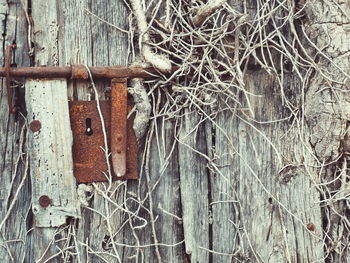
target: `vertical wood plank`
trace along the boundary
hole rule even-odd
[[[180,198],[181,194],[179,172],[178,154],[177,142],[174,140],[177,133],[176,125],[174,121],[160,119],[157,124],[157,131],[153,137],[151,142],[151,154],[149,164],[151,181],[149,185],[149,189],[156,189],[152,192],[153,210],[156,219],[155,226],[158,242],[162,244],[174,245],[174,247],[167,247],[160,245],[159,250],[162,260],[166,261],[171,258],[173,262],[183,262],[185,254],[183,239],[184,241],[183,231],[182,208]],[[145,238],[145,243],[154,243],[150,229],[150,238]],[[154,253],[154,248],[148,252],[150,258],[155,258]],[[147,253],[144,261],[147,261]],[[172,231],[164,231],[168,229]]]
[[[289,111],[281,104],[278,84],[273,77],[268,77],[262,72],[253,72],[247,76],[247,89],[253,94],[260,94],[252,98],[250,102],[255,115],[255,121],[247,120],[246,115],[242,115],[237,111],[238,118],[230,111],[221,113],[217,119],[219,128],[216,129],[216,153],[218,166],[223,176],[218,176],[213,185],[213,201],[227,201],[227,197],[232,198],[234,203],[219,210],[213,205],[213,250],[227,255],[212,255],[215,260],[226,260],[233,258],[235,262],[245,262],[250,260],[254,262],[279,262],[283,261],[290,262],[320,260],[323,254],[322,243],[322,232],[321,211],[318,205],[319,195],[312,178],[302,164],[302,146],[299,137],[298,127],[290,127],[290,121],[268,122],[270,120],[280,120],[289,116]],[[293,90],[296,97],[300,88],[298,81],[291,74],[285,76],[286,80],[285,91]],[[315,231],[309,231],[306,227],[311,222],[315,227]],[[223,233],[223,229],[228,227],[227,220],[231,221],[230,231]],[[262,125],[258,122],[267,122]],[[295,97],[289,99],[295,101]],[[284,135],[288,130],[288,136]]]
[[[238,139],[240,136],[236,131],[237,123],[231,111],[222,111],[214,120],[217,126],[211,125],[211,130],[207,132],[208,136],[212,141],[212,153],[211,158],[214,166],[216,164],[218,171],[211,166],[210,186],[211,198],[212,220],[212,238],[213,262],[234,262],[231,260],[239,258],[239,254],[244,254],[244,251],[240,251],[239,222],[239,208],[237,191],[239,182],[239,162],[237,158],[233,158],[235,149],[238,144]]]
[[[160,246],[160,251],[163,261],[171,259],[174,263],[179,262],[183,262],[185,256],[184,243],[180,243],[184,240],[183,231],[182,209],[180,197],[181,194],[178,159],[179,155],[175,137],[177,133],[176,123],[175,121],[159,119],[158,133],[153,138],[154,141],[150,163],[150,173],[154,185],[158,184],[153,194],[154,208],[157,219],[156,228],[157,237],[160,243],[172,245],[178,244],[173,247],[168,247]],[[169,229],[170,231],[165,231]]]
[[[77,197],[75,179],[73,175],[72,148],[72,137],[69,118],[67,88],[66,80],[27,80],[26,85],[26,102],[29,121],[36,120],[41,121],[41,129],[37,132],[30,132],[31,167],[32,187],[34,222],[35,259],[40,262],[49,259],[55,262],[67,256],[59,247],[63,248],[64,241],[67,236],[65,231],[61,231],[58,227],[65,224],[68,218],[78,218],[80,213],[80,204]],[[59,6],[57,1],[32,1],[33,38],[35,54],[35,66],[41,66],[45,65],[54,66],[59,64],[59,45],[58,41],[60,25],[58,15]],[[52,203],[48,208],[42,208],[39,203],[39,198],[44,195],[48,196]]]
[[[349,236],[347,219],[349,210],[348,195],[343,193],[349,189],[348,175],[349,163],[348,149],[349,141],[349,121],[350,117],[349,86],[350,63],[348,55],[350,51],[349,39],[350,7],[348,2],[307,1],[305,10],[306,18],[305,33],[322,54],[317,64],[322,66],[322,70],[318,70],[310,79],[308,87],[305,91],[305,120],[308,129],[309,145],[317,158],[309,159],[310,170],[314,177],[323,183],[320,188],[322,198],[323,220],[325,235],[324,243],[327,257],[325,262],[346,262],[349,251]],[[336,81],[329,82],[329,78]],[[322,76],[326,72],[326,77]],[[314,168],[316,162],[318,166]]]
[[[54,238],[53,234],[56,230],[55,228],[64,225],[69,217],[78,218],[80,213],[79,203],[77,200],[76,185],[73,173],[72,150],[72,136],[70,128],[67,95],[67,85],[65,79],[49,80],[42,80],[28,79],[26,82],[26,101],[28,113],[27,119],[30,124],[29,139],[29,146],[32,187],[32,208],[34,216],[35,233],[36,231],[35,239],[40,245],[37,246],[37,258],[40,257],[46,248]],[[43,207],[40,203],[40,199],[46,196],[48,203],[48,207]],[[33,127],[35,122],[42,127]]]
[[[194,151],[201,153],[207,153],[206,145],[205,132],[203,125],[199,125],[200,121],[200,117],[195,113],[186,112],[186,115],[183,119],[179,139],[179,166],[181,194],[181,199],[183,223],[186,253],[188,254],[192,262],[208,262],[209,258],[209,253],[205,249],[210,249],[209,238],[209,224],[208,183],[207,160]]]
[[[100,20],[99,18],[124,29],[128,23],[127,17],[128,13],[126,8],[122,1],[91,1],[65,0],[60,2],[60,37],[58,41],[60,46],[59,57],[59,64],[63,66],[73,63],[79,63],[96,66],[126,65],[128,60],[128,48],[127,35]],[[76,238],[78,247],[78,254],[76,259],[82,262],[123,262],[123,246],[112,247],[110,242],[111,238],[118,243],[123,243],[124,232],[123,227],[124,214],[116,205],[123,206],[124,199],[125,183],[116,181],[109,186],[107,183],[96,183],[89,194],[93,196],[89,203],[89,208],[83,209],[81,218],[78,223],[77,234]],[[91,86],[90,81],[69,81],[69,95],[71,100],[83,100],[96,99],[95,94],[87,87]],[[105,99],[104,92],[111,85],[109,80],[95,81],[99,94],[99,99]],[[102,193],[106,193],[111,198],[109,202]],[[107,225],[106,219],[102,215],[110,217]],[[111,192],[106,192],[108,186]]]
[[[67,89],[66,79],[48,80],[28,79],[26,82],[26,99],[28,114],[30,147],[33,202],[32,208],[35,216],[35,225],[38,227],[57,227],[66,223],[67,217],[78,217],[79,204],[77,202],[75,180],[73,173],[72,150],[72,137],[70,126],[67,96],[60,91]],[[48,196],[52,204],[45,209],[38,203],[41,196]],[[40,122],[40,130],[36,131],[34,124]]]
[[[27,157],[26,150],[26,140],[25,119],[19,113],[10,115],[8,111],[7,94],[5,85],[5,81],[2,77],[0,91],[0,221],[2,225],[0,232],[0,256],[1,262],[22,262],[26,256],[31,257],[31,250],[32,242],[30,228],[31,217],[29,212],[31,199],[29,177],[25,169]],[[2,47],[0,54],[0,60],[3,67],[4,59],[4,49],[9,45],[15,43],[18,45],[16,50],[11,58],[11,63],[21,66],[28,66],[30,62],[27,50],[26,24],[27,24],[24,11],[19,0],[13,1],[0,1],[0,17],[1,23],[0,36]],[[17,88],[15,93],[20,99],[23,94],[23,89]],[[16,104],[24,109],[23,102]]]

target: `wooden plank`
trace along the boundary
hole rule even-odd
[[[128,262],[161,262],[170,261],[175,263],[184,261],[185,256],[183,238],[183,231],[182,227],[179,176],[178,151],[175,138],[177,135],[176,123],[167,119],[163,116],[151,122],[149,129],[151,135],[146,140],[146,146],[143,141],[140,144],[140,177],[139,182],[130,181],[127,185],[129,194],[127,198],[142,200],[142,206],[136,202],[131,202],[130,209],[133,211],[138,211],[137,215],[146,220],[147,224],[141,228],[137,227],[146,221],[137,220],[129,221],[128,227],[125,230],[124,243],[136,246],[141,245],[146,246],[141,248],[124,248],[124,260]],[[159,10],[164,10],[165,1],[157,3],[153,1],[145,0],[143,6],[146,10],[147,16],[162,20],[164,12],[160,11],[156,14],[156,5]],[[154,105],[161,105],[162,95],[156,93],[157,95],[149,97]],[[158,116],[157,109],[154,109],[153,115]],[[136,52],[136,56],[140,55]]]
[[[26,150],[25,119],[19,114],[9,114],[8,110],[7,95],[4,78],[2,79],[0,90],[0,197],[0,254],[1,262],[22,262],[26,256],[30,257],[31,243],[31,236],[28,225],[31,219],[30,211],[31,194],[30,196],[29,177],[26,172]],[[4,48],[9,45],[15,43],[17,44],[17,51],[11,58],[11,63],[15,63],[19,66],[28,66],[30,61],[27,52],[27,43],[25,31],[26,31],[26,19],[20,1],[0,1],[0,19],[2,24],[0,37],[3,49],[0,53],[0,61],[4,62]],[[23,91],[20,89],[16,89],[16,96],[21,97]]]
[[[153,136],[151,144],[150,171],[151,181],[150,188],[156,187],[153,193],[153,206],[157,220],[155,226],[158,241],[163,244],[174,245],[171,247],[159,246],[159,251],[163,261],[168,261],[170,258],[173,263],[184,261],[185,253],[183,230],[183,225],[181,204],[180,195],[181,191],[180,184],[177,143],[175,139],[177,133],[176,122],[169,120],[164,120],[161,117],[158,122],[157,133]],[[151,239],[149,243],[155,243]],[[154,257],[151,253],[151,258]],[[168,229],[172,231],[165,231]]]
[[[231,111],[222,111],[214,120],[217,126],[211,124],[207,132],[208,140],[210,140],[212,152],[211,157],[213,161],[213,165],[216,165],[218,170],[211,166],[210,186],[212,218],[212,238],[213,262],[232,262],[236,257],[234,255],[239,249],[240,242],[239,233],[239,208],[237,193],[239,183],[238,179],[239,171],[239,160],[233,157],[234,150],[231,145],[238,145],[238,141],[239,135],[236,130],[237,122],[233,116]]]
[[[91,20],[84,10],[90,8],[88,1],[60,1],[60,9],[56,11],[59,12],[60,25],[59,46],[59,65],[62,66],[70,65],[72,63],[80,63],[89,65],[93,65],[92,54],[93,50],[92,46],[94,37],[91,33]],[[88,209],[83,208],[81,212],[81,219],[75,222],[77,227],[75,241],[77,254],[74,259],[78,262],[88,262],[92,260],[99,262],[97,258],[92,258],[91,251],[88,247],[92,242],[96,245],[91,249],[95,250],[98,248],[103,252],[101,245],[106,232],[101,229],[103,225],[103,218],[94,217],[94,212]],[[91,83],[81,81],[68,81],[68,95],[70,100],[78,99],[83,100],[87,100],[91,98],[91,94],[87,88]],[[85,200],[90,207],[98,197],[94,197],[89,203]],[[82,191],[82,196],[91,195],[91,192]],[[104,202],[99,202],[99,209],[104,208]],[[89,189],[89,185],[86,189]],[[92,192],[92,187],[90,189]]]
[[[35,216],[35,225],[38,227],[58,227],[66,223],[67,217],[78,218],[78,210],[75,181],[73,174],[72,150],[72,136],[70,128],[67,95],[61,91],[67,89],[66,79],[47,80],[27,79],[26,84],[26,99],[28,114],[28,121],[30,125],[30,157],[32,182],[33,212]],[[40,196],[48,196],[53,204],[44,209],[39,203]],[[39,121],[41,128],[37,131],[33,130],[31,124]]]
[[[308,1],[305,10],[306,18],[305,33],[312,41],[321,55],[317,65],[322,65],[322,69],[318,69],[312,77],[310,77],[308,88],[305,92],[305,121],[308,127],[306,132],[309,137],[309,146],[317,157],[308,161],[319,166],[310,168],[312,175],[324,184],[320,188],[322,199],[325,237],[324,244],[327,257],[325,262],[345,262],[349,256],[349,234],[343,230],[348,228],[348,191],[349,187],[348,176],[349,159],[347,154],[349,142],[349,130],[350,108],[348,89],[349,85],[350,63],[348,54],[350,50],[348,37],[350,28],[349,23],[350,5],[346,2],[341,2],[316,1]]]
[[[182,210],[183,224],[186,252],[189,256],[191,262],[208,262],[209,258],[209,253],[205,249],[210,249],[209,240],[209,224],[208,183],[207,160],[195,151],[202,153],[207,153],[207,146],[205,138],[205,130],[203,126],[199,125],[200,121],[200,117],[194,113],[189,113],[187,110],[183,119],[179,137],[179,166]]]
[[[290,122],[286,121],[259,124],[258,122],[282,119],[290,115],[289,111],[281,104],[278,85],[273,77],[268,77],[263,71],[248,74],[246,89],[259,96],[251,97],[251,106],[255,115],[255,122],[246,119],[246,115],[241,115],[237,112],[238,118],[229,111],[219,115],[215,143],[217,163],[222,176],[217,176],[212,184],[213,202],[233,200],[231,204],[224,203],[220,206],[213,206],[213,251],[223,254],[213,254],[213,259],[220,261],[234,259],[238,263],[249,259],[255,262],[280,262],[284,260],[288,262],[305,261],[321,259],[323,254],[322,243],[322,230],[321,211],[317,203],[319,199],[319,194],[310,177],[303,165],[292,166],[302,160],[301,150],[302,146],[299,137],[298,126],[290,129]],[[285,89],[294,91],[296,97],[300,88],[298,80],[291,75],[285,75],[286,81]],[[306,227],[310,222],[315,226],[315,231],[308,231]],[[230,229],[225,234],[223,229]],[[289,131],[287,138],[284,134]],[[293,97],[288,99],[295,101]],[[280,169],[286,165],[286,169]]]
[[[142,230],[137,232],[141,244],[155,244],[155,235],[159,246],[147,247],[141,251],[136,249],[125,249],[124,258],[126,260],[133,255],[137,255],[139,262],[163,262],[169,259],[173,262],[183,262],[185,254],[183,241],[182,216],[180,197],[180,188],[178,156],[177,144],[175,140],[176,129],[174,129],[175,123],[171,121],[160,118],[154,126],[152,139],[149,142],[149,159],[145,165],[141,180],[138,189],[135,182],[130,182],[137,190],[141,191],[140,196],[145,200],[143,203],[147,209],[151,210],[153,214],[154,224],[154,230],[152,230],[152,219],[148,211],[138,208],[137,202],[132,206],[132,210],[140,209],[139,215],[149,222]],[[125,234],[124,242],[137,245],[132,229],[128,227]],[[131,224],[136,226],[144,222],[139,222]],[[149,181],[146,177],[149,176]]]
[[[56,230],[55,228],[64,225],[69,217],[74,218],[78,218],[80,213],[80,205],[77,198],[75,179],[73,175],[72,146],[72,136],[70,128],[67,95],[67,85],[65,79],[49,80],[40,80],[28,79],[26,82],[26,102],[28,114],[27,118],[30,124],[34,121],[40,121],[41,130],[29,130],[29,146],[32,187],[32,209],[34,216],[35,234],[35,240],[43,246],[38,245],[38,250],[36,256],[40,257],[53,238],[53,234]],[[42,196],[47,196],[51,203],[48,207],[42,207],[39,201]]]
[[[98,66],[127,65],[128,53],[127,35],[101,21],[101,19],[122,28],[127,25],[127,9],[121,1],[107,1],[102,2],[90,1],[65,0],[60,2],[59,15],[60,19],[59,56],[59,64],[63,66],[73,63],[79,63]],[[123,252],[123,246],[111,246],[111,236],[117,244],[123,243],[123,225],[124,215],[120,209],[123,205],[126,190],[123,182],[114,182],[110,185],[106,183],[96,183],[95,187],[91,187],[91,192],[86,194],[93,196],[89,203],[89,208],[82,209],[82,217],[77,224],[76,237],[78,255],[75,259],[82,262],[122,262]],[[91,81],[69,81],[69,96],[71,100],[84,100],[95,99],[95,95],[91,88]],[[110,85],[110,80],[95,81],[99,95],[99,99],[105,99],[104,92]],[[113,194],[106,192],[107,187]],[[108,216],[108,225],[106,220],[104,216]],[[107,201],[105,194],[111,199]]]
[[[90,208],[83,209],[83,215],[78,224],[77,239],[80,245],[78,258],[83,262],[89,260],[96,262],[103,262],[103,259],[112,262],[118,262],[117,258],[107,254],[117,254],[122,262],[132,262],[137,258],[146,262],[151,262],[157,260],[154,251],[154,246],[146,246],[140,249],[117,246],[117,253],[113,248],[104,246],[111,236],[106,227],[106,221],[99,213],[105,215],[108,207],[114,213],[110,220],[113,232],[117,233],[114,239],[116,243],[138,246],[138,240],[143,245],[154,244],[150,223],[143,228],[133,229],[143,224],[138,218],[149,220],[148,213],[141,209],[139,205],[132,201],[134,198],[143,200],[147,194],[147,184],[145,176],[139,181],[131,181],[124,183],[115,182],[111,185],[111,189],[118,189],[110,199],[121,207],[127,199],[128,209],[136,212],[137,217],[130,217],[113,204],[100,195],[108,185],[101,183],[96,184],[97,188],[93,191],[94,196],[90,203]],[[127,35],[100,20],[102,19],[121,28],[127,28],[128,22],[128,13],[122,2],[104,3],[94,2],[90,5],[87,1],[68,1],[61,1],[62,12],[64,12],[59,42],[61,47],[59,64],[64,65],[78,62],[96,66],[126,64],[128,60],[128,48]],[[169,166],[161,175],[159,170],[163,163],[157,149],[153,146],[150,157],[151,181],[149,187],[153,187],[161,176],[160,184],[154,189],[153,204],[155,216],[159,216],[156,225],[156,230],[159,241],[165,244],[175,244],[182,240],[182,231],[177,219],[165,214],[162,210],[158,209],[158,203],[165,210],[180,216],[178,177],[176,173],[177,159],[172,157],[169,161]],[[72,99],[89,99],[91,92],[83,87],[90,86],[89,82],[74,82],[69,83],[71,88],[70,95]],[[174,247],[160,246],[160,252],[163,259],[174,257],[173,262],[182,262],[182,245]],[[173,146],[174,139],[171,127],[167,123],[167,130],[164,135],[167,139],[166,143],[162,147],[168,149]],[[105,87],[111,84],[107,81],[96,82],[100,95],[103,100]],[[174,231],[163,231],[166,226],[177,227]],[[164,197],[164,192],[173,195],[173,199]],[[144,205],[149,206],[147,199]],[[73,92],[73,86],[78,87]],[[84,10],[86,9],[95,15]],[[75,28],[80,28],[79,32]],[[64,47],[69,45],[69,49]]]
[[[37,261],[43,261],[51,259],[54,263],[67,256],[64,252],[68,243],[67,227],[61,231],[57,228],[66,223],[68,218],[78,218],[80,214],[80,205],[76,191],[76,183],[73,175],[72,148],[72,137],[69,118],[67,88],[66,80],[26,80],[26,102],[28,113],[28,121],[37,120],[41,121],[41,129],[37,132],[30,132],[31,169],[32,185],[32,207],[34,216],[34,256]],[[58,37],[59,28],[58,5],[56,1],[33,1],[32,6],[32,14],[33,29],[31,37],[34,44],[35,56],[35,65],[40,66],[45,65],[52,66],[58,65],[59,53]],[[38,200],[44,194],[52,200],[52,205],[45,209],[39,205]]]

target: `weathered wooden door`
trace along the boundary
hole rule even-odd
[[[95,100],[96,96],[90,81],[17,79],[12,82],[16,105],[21,109],[13,114],[9,113],[4,79],[0,95],[0,262],[331,262],[349,262],[349,173],[348,169],[349,83],[350,63],[349,57],[350,7],[348,2],[338,0],[282,1],[194,1],[52,0],[0,0],[0,12],[2,24],[2,61],[6,45],[17,44],[10,62],[14,66],[65,66],[75,63],[97,66],[127,65],[135,60],[146,43],[150,54],[165,54],[177,71],[174,75],[158,77],[145,84],[152,107],[152,113],[147,133],[140,143],[139,166],[140,180],[75,185],[72,171],[71,140],[67,100]],[[58,200],[50,211],[36,207],[41,189],[48,189]],[[28,123],[38,115],[45,120],[43,136],[34,138]],[[100,99],[105,99],[109,81],[95,81]],[[140,27],[139,14],[146,10],[148,24]],[[40,149],[40,156],[33,153],[34,147]],[[145,39],[143,29],[150,35]]]

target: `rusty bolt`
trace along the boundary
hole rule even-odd
[[[120,135],[118,135],[117,138],[118,141],[121,141],[123,137]]]
[[[314,231],[316,227],[315,226],[313,223],[309,223],[308,225],[307,223],[307,229],[311,231]]]
[[[117,150],[117,154],[118,152],[120,154],[122,151],[119,147]]]
[[[30,129],[32,132],[36,132],[40,130],[41,128],[41,122],[38,120],[33,120],[30,124]]]
[[[50,196],[44,195],[42,196],[40,196],[39,200],[39,204],[43,207],[45,208],[49,206],[50,204],[51,206],[52,200],[48,197]]]

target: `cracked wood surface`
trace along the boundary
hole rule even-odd
[[[348,139],[350,112],[349,87],[350,65],[349,55],[350,47],[349,35],[350,29],[350,4],[346,1],[308,1],[305,9],[307,20],[305,27],[306,33],[324,55],[319,56],[319,66],[322,72],[326,72],[329,77],[327,81],[317,73],[312,77],[305,95],[305,108],[306,124],[309,129],[310,145],[317,157],[317,162],[313,159],[313,167],[327,164],[323,170],[312,168],[312,176],[317,180],[333,182],[327,185],[327,192],[334,193],[337,198],[327,203],[323,210],[326,214],[324,225],[327,248],[327,255],[329,262],[349,262],[350,256],[348,246],[349,242],[348,219],[347,213],[348,209],[347,197],[349,193],[348,170]],[[326,194],[323,198],[328,198]]]

